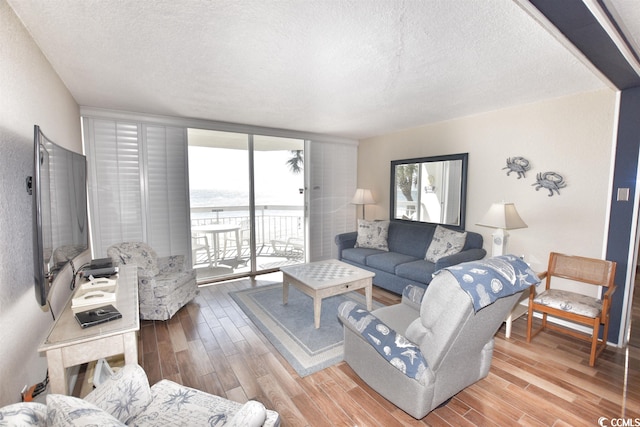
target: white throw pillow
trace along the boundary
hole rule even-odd
[[[388,235],[389,221],[370,221],[359,219],[358,222],[357,238],[355,247],[376,249],[384,251],[388,251],[387,239]]]
[[[126,426],[123,423],[106,412],[89,402],[70,396],[55,394],[51,394],[46,396],[47,410],[47,425],[55,427],[79,426],[90,427],[104,427]]]
[[[441,226],[437,226],[430,244],[427,250],[425,257],[426,260],[434,263],[438,261],[440,258],[458,253],[462,250],[466,241],[467,232],[458,232]]]
[[[136,364],[128,364],[105,380],[84,398],[84,400],[93,404],[117,418],[123,423],[128,423],[145,409],[152,400],[152,395],[146,374],[143,368]]]

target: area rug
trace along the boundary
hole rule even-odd
[[[343,328],[337,316],[338,305],[349,299],[366,305],[364,294],[352,292],[323,299],[322,304],[320,328],[314,329],[313,306],[313,299],[292,286],[289,287],[288,305],[282,305],[282,283],[231,292],[230,295],[245,313],[291,365],[301,377],[306,376],[335,364],[343,360]],[[374,301],[374,309],[382,306]]]

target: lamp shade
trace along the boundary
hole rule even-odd
[[[375,201],[370,190],[368,189],[364,189],[358,188],[355,193],[351,201],[352,204],[361,205],[370,204],[374,204]]]
[[[514,229],[527,228],[527,225],[519,215],[514,204],[510,203],[501,202],[499,203],[493,203],[482,219],[477,224],[477,225],[508,230]]]

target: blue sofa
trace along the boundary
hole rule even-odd
[[[350,232],[337,235],[334,240],[338,247],[338,259],[342,261],[375,273],[373,283],[377,286],[401,295],[404,288],[411,284],[426,288],[430,281],[434,272],[444,268],[464,262],[478,260],[485,258],[486,252],[483,248],[483,238],[480,234],[468,231],[464,246],[461,252],[441,258],[435,263],[425,260],[425,255],[430,244],[436,228],[436,224],[414,223],[391,221],[389,225],[387,241],[389,251],[358,247],[354,247],[357,239],[357,232]]]

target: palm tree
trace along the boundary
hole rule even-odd
[[[409,201],[414,201],[411,192],[412,188],[417,182],[417,164],[406,164],[404,165],[399,165],[396,169],[396,183],[398,187],[408,202]]]
[[[303,150],[289,150],[292,156],[286,163],[292,173],[297,174],[301,173],[303,171],[304,155]]]

